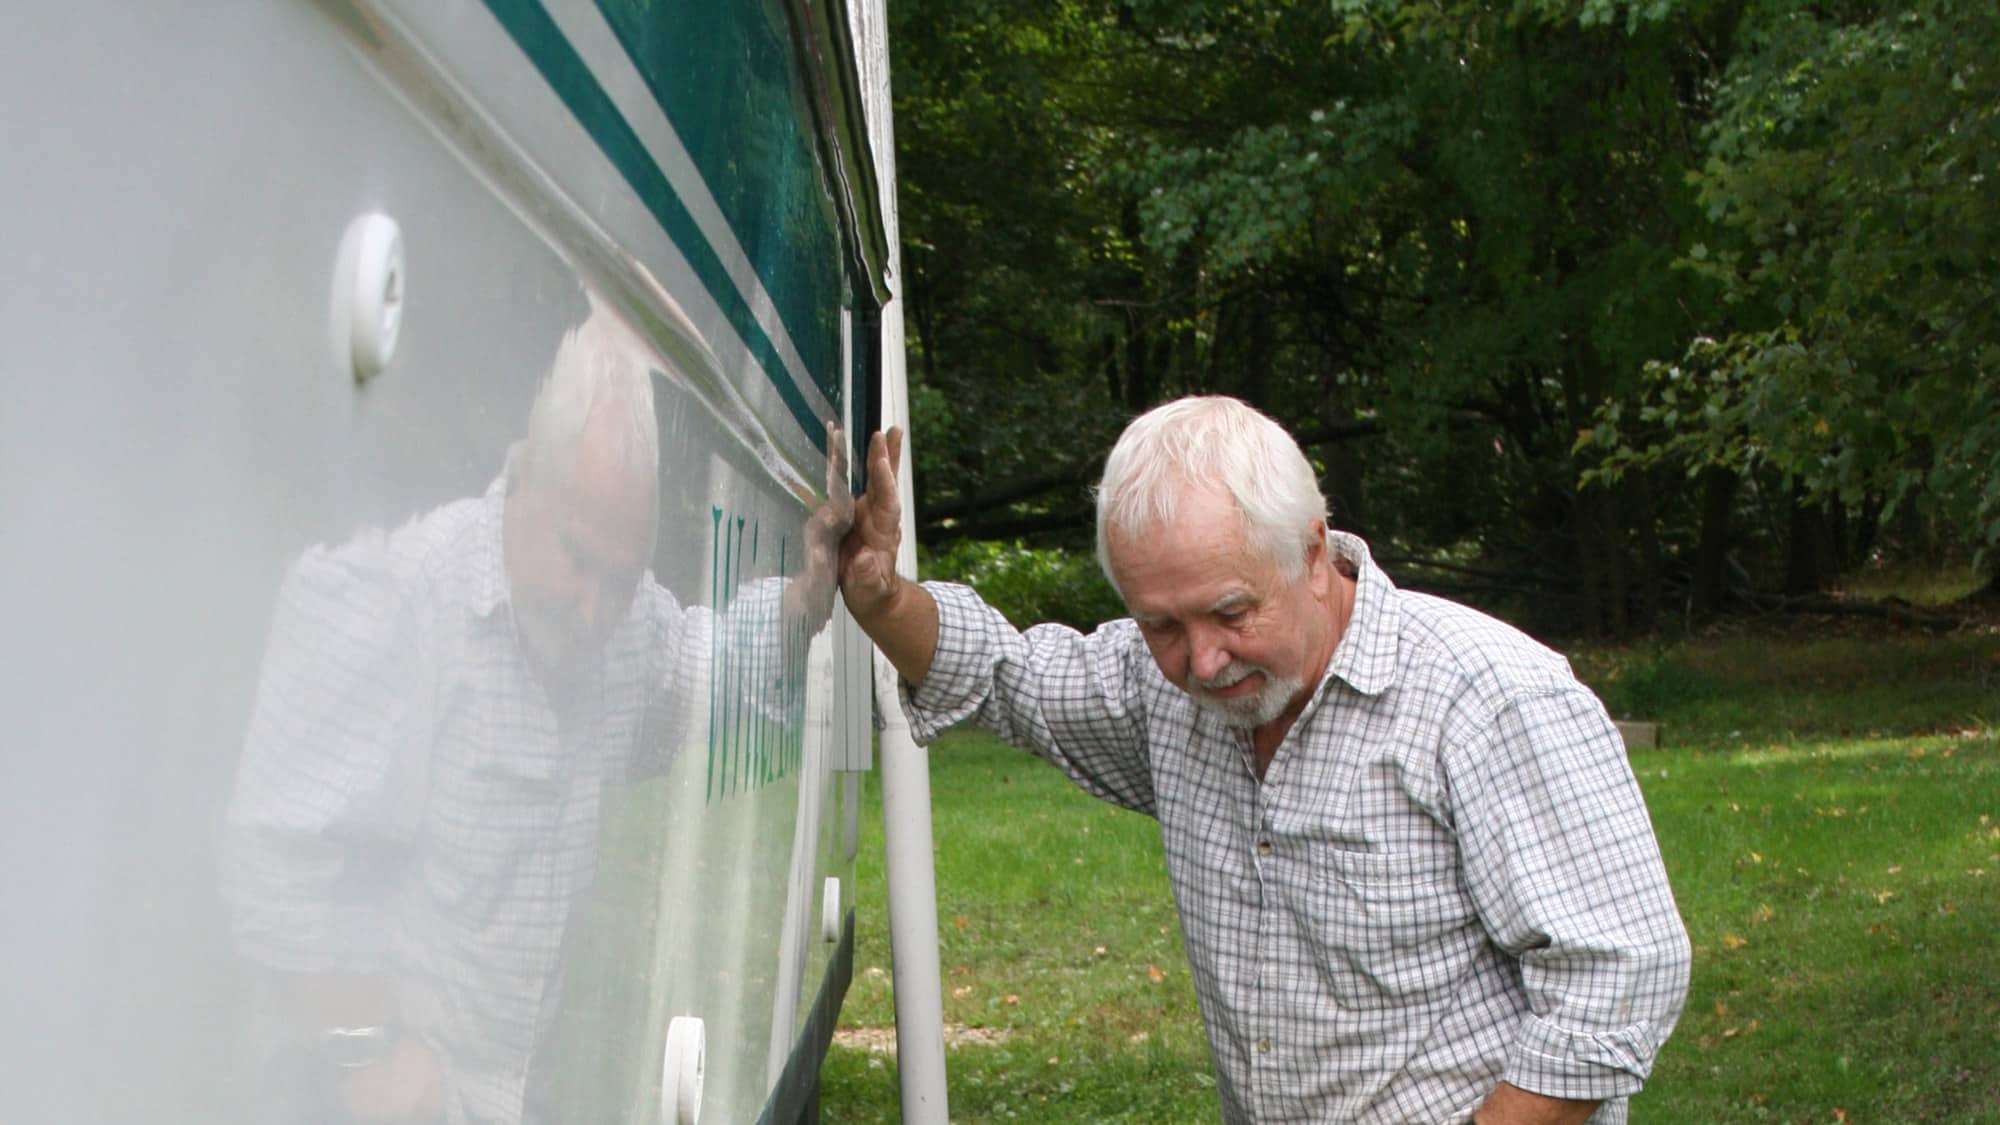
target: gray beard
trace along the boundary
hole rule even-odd
[[[1191,682],[1187,690],[1197,705],[1215,715],[1228,727],[1247,730],[1261,726],[1276,719],[1303,688],[1303,681],[1296,678],[1277,678],[1260,668],[1256,668],[1266,676],[1264,687],[1251,696],[1225,698],[1214,695],[1209,688],[1196,682]]]

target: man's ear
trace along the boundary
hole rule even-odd
[[[1304,547],[1303,563],[1306,575],[1315,583],[1315,588],[1323,593],[1333,587],[1320,576],[1332,574],[1332,568],[1329,564],[1325,520],[1316,516],[1308,525]]]

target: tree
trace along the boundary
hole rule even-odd
[[[1936,0],[1892,16],[1878,5],[1769,0],[1004,0],[970,4],[898,4],[896,79],[918,386],[920,534],[933,541],[969,535],[1073,546],[1087,542],[1095,461],[1129,414],[1182,392],[1234,393],[1288,423],[1320,465],[1338,524],[1363,531],[1419,585],[1510,601],[1534,624],[1615,634],[1649,628],[1670,606],[1714,606],[1744,581],[1814,583],[1904,498],[1919,495],[1991,538],[1991,481],[1990,238],[1981,209],[1993,154],[1992,16]]]
[[[1996,302],[1996,203],[2000,203],[2000,11],[1985,3],[1921,0],[1907,4],[1761,4],[1746,22],[1744,41],[1719,90],[1696,186],[1716,230],[1682,257],[1681,267],[1723,285],[1728,303],[1673,363],[1656,363],[1640,410],[1606,409],[1597,443],[1616,449],[1609,471],[1671,461],[1694,473],[1716,466],[1733,474],[1768,469],[1795,483],[1810,504],[1880,518],[1909,503],[1988,551],[2000,541],[2000,309]]]

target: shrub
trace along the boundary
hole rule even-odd
[[[1124,605],[1101,572],[1092,554],[1059,548],[1033,547],[1015,542],[958,540],[935,552],[925,551],[919,567],[924,577],[968,584],[1019,629],[1043,622],[1059,622],[1087,632],[1104,621],[1124,616]]]

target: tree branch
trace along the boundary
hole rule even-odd
[[[918,521],[926,525],[1000,508],[1062,487],[1080,485],[1095,477],[1101,468],[1105,455],[1099,454],[1081,463],[1057,466],[982,488],[970,494],[918,506]]]

